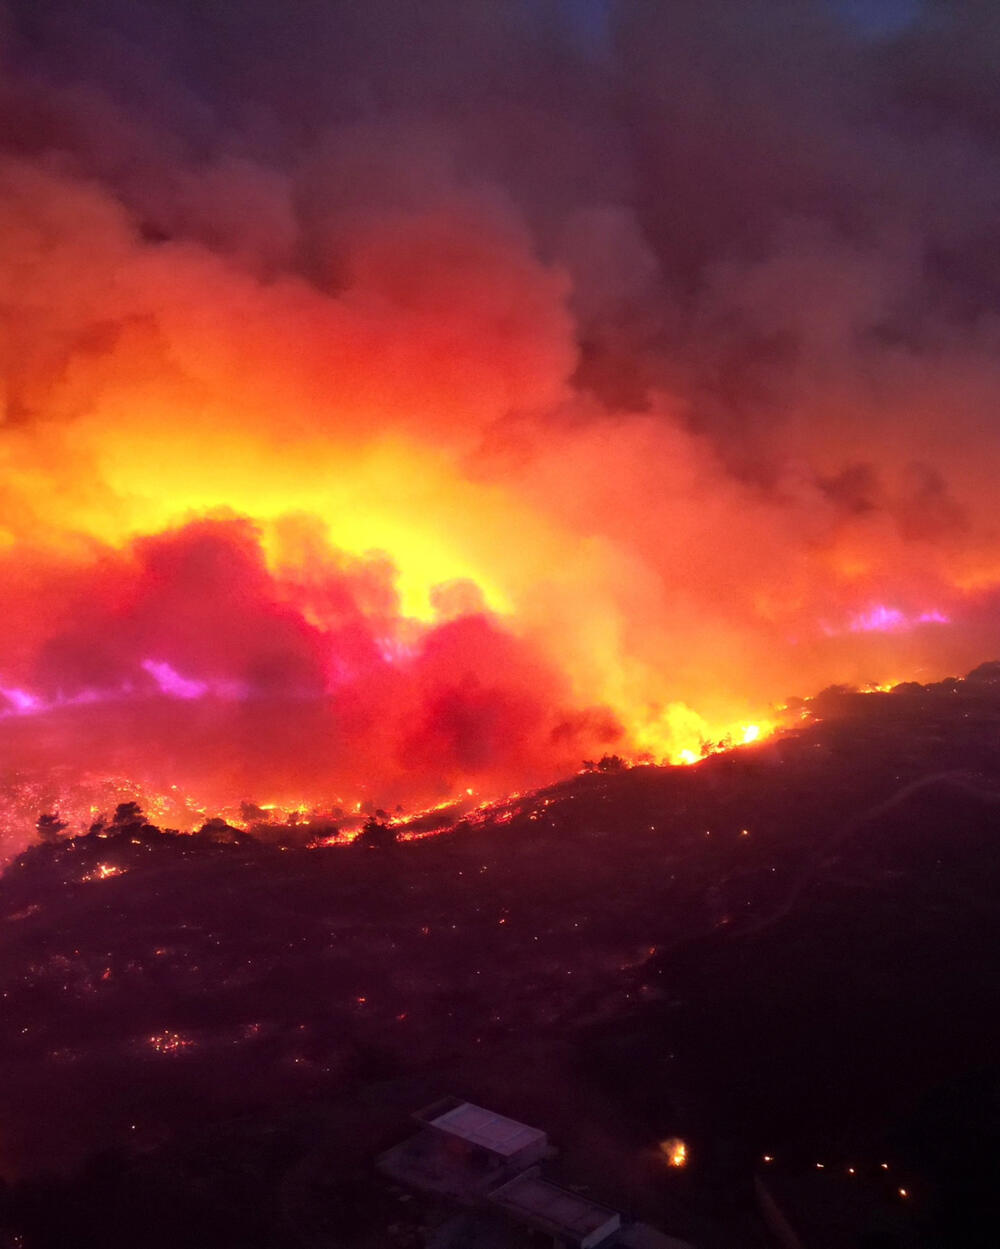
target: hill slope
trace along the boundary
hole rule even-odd
[[[830,691],[815,701],[801,732],[683,769],[640,768],[583,775],[430,838],[372,849],[360,844],[311,850],[167,835],[136,827],[27,851],[0,879],[0,1072],[3,1171],[23,1181],[8,1194],[6,1220],[34,1245],[61,1243],[50,1190],[27,1178],[57,1166],[62,1208],[73,1212],[74,1244],[114,1243],[99,1210],[110,1199],[122,1211],[121,1240],[175,1244],[177,1220],[222,1244],[324,1244],[333,1217],[341,1243],[369,1243],[385,1194],[369,1193],[371,1155],[403,1130],[407,1111],[442,1092],[457,1091],[544,1126],[564,1148],[566,1173],[706,1246],[759,1243],[749,1183],[763,1152],[793,1173],[818,1161],[872,1168],[887,1151],[919,1197],[910,1220],[929,1244],[968,1210],[985,1211],[999,1153],[987,1140],[975,1168],[955,1168],[955,1141],[975,1104],[979,1136],[990,1137],[1000,1010],[990,989],[1000,976],[1000,685],[988,664],[964,681],[869,695]],[[675,1133],[693,1142],[690,1171],[670,1176],[656,1160],[655,1142]]]

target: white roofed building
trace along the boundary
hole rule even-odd
[[[415,1135],[380,1156],[379,1170],[397,1182],[465,1207],[464,1212],[442,1227],[441,1245],[472,1244],[517,1246],[541,1241],[558,1249],[692,1249],[642,1223],[623,1224],[619,1211],[544,1179],[537,1164],[553,1153],[544,1131],[466,1101],[448,1097],[416,1113],[413,1117],[422,1127]],[[459,1229],[459,1240],[452,1238],[453,1225]]]
[[[504,1165],[515,1165],[519,1168],[527,1167],[543,1158],[548,1148],[548,1138],[544,1131],[516,1121],[468,1102],[462,1102],[432,1118],[422,1120],[432,1129],[452,1139],[482,1150],[502,1161]]]
[[[395,1179],[467,1204],[473,1204],[492,1189],[541,1160],[549,1151],[548,1138],[545,1132],[468,1102],[450,1098],[418,1111],[413,1117],[424,1127],[415,1136],[383,1154],[379,1160],[380,1169]]]
[[[534,1169],[518,1176],[490,1193],[489,1201],[520,1223],[525,1224],[545,1233],[556,1243],[569,1249],[595,1249],[606,1242],[622,1226],[619,1212],[541,1178]]]

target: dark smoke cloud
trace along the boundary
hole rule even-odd
[[[985,658],[1000,560],[995,511],[1000,283],[995,211],[1000,193],[1000,20],[992,4],[940,0],[878,38],[851,25],[822,0],[610,0],[604,15],[553,0],[207,2],[201,0],[8,0],[0,18],[0,285],[5,421],[0,443],[9,488],[0,503],[6,595],[3,682],[51,704],[130,690],[158,707],[167,664],[181,690],[150,737],[179,751],[176,718],[207,716],[240,785],[267,760],[297,782],[381,773],[389,790],[443,791],[473,773],[509,783],[566,765],[571,756],[684,702],[715,715],[836,680],[930,675]],[[431,623],[410,620],[389,558],[359,558],[289,511],[367,517],[374,498],[397,534],[423,523],[461,552],[430,592]],[[857,621],[918,621],[912,632],[881,638]]]
[[[5,148],[100,181],[147,238],[193,240],[261,272],[298,271],[327,291],[357,283],[357,231],[419,231],[425,217],[447,205],[453,214],[428,243],[437,257],[463,216],[507,214],[529,232],[536,254],[569,267],[585,379],[599,375],[603,353],[643,391],[681,387],[698,403],[693,418],[724,429],[808,398],[825,367],[842,378],[848,361],[863,370],[863,381],[905,390],[900,354],[946,352],[987,334],[1000,280],[993,243],[998,102],[991,60],[1000,36],[990,5],[930,4],[921,20],[887,43],[862,39],[817,0],[622,2],[609,5],[609,47],[598,61],[581,53],[569,7],[539,3],[318,4],[48,3],[7,4]]]

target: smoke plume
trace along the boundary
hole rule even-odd
[[[3,361],[0,522],[0,729],[10,778],[58,767],[188,786],[212,801],[267,797],[422,802],[547,780],[604,749],[670,758],[768,716],[772,703],[831,683],[933,678],[995,654],[1000,545],[995,518],[1000,282],[995,206],[1000,195],[1000,15],[976,0],[928,0],[901,29],[861,31],[824,0],[616,0],[579,6],[560,0],[286,0],[93,0],[9,0],[0,10],[0,351]]]

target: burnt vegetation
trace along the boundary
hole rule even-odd
[[[750,1180],[766,1152],[791,1180],[817,1163],[868,1168],[871,1199],[890,1206],[900,1184],[918,1195],[892,1225],[895,1245],[987,1244],[977,1229],[994,1226],[1000,1146],[995,985],[1000,969],[1000,665],[986,665],[959,681],[873,694],[826,690],[800,731],[687,768],[593,766],[561,785],[513,799],[428,837],[429,827],[372,815],[352,844],[269,835],[269,842],[214,819],[193,835],[153,827],[133,802],[71,838],[54,812],[39,819],[39,840],[0,877],[0,1069],[5,1172],[0,1225],[23,1246],[208,1243],[258,1245],[406,1243],[429,1213],[378,1188],[370,1163],[404,1129],[408,1110],[450,1089],[544,1126],[563,1147],[567,1174],[703,1247],[760,1244]],[[676,1135],[690,1143],[691,1167],[675,1176],[649,1161],[657,1140]],[[892,1183],[877,1174],[883,1156],[892,1159]]]

